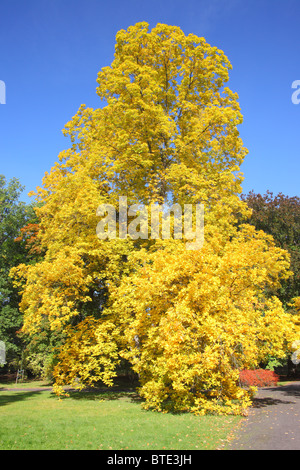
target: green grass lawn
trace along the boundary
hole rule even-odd
[[[226,441],[228,435],[239,422],[241,417],[227,417],[211,416],[199,417],[189,414],[166,414],[142,410],[140,401],[134,393],[124,392],[72,392],[70,398],[58,399],[52,392],[43,390],[47,383],[28,383],[21,386],[33,387],[40,386],[40,391],[1,391],[4,384],[0,385],[0,450],[66,450],[87,450],[91,449],[112,450],[196,450],[221,448]],[[10,388],[14,388],[16,384],[10,384]]]
[[[19,381],[17,384],[15,381],[11,382],[5,382],[0,380],[0,392],[2,388],[14,389],[15,388],[21,389],[20,388],[26,389],[24,388],[34,388],[39,387],[43,388],[47,387],[48,388],[52,388],[52,386],[51,382],[42,380],[30,380]]]

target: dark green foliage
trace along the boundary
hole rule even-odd
[[[256,194],[252,191],[247,195],[243,195],[242,198],[252,210],[252,215],[248,221],[258,229],[272,235],[277,245],[290,253],[291,259],[291,269],[293,276],[286,281],[282,281],[282,287],[277,294],[281,301],[286,305],[295,297],[300,296],[300,197],[289,197],[279,193],[276,197],[269,191],[264,195]]]
[[[18,292],[14,287],[12,280],[9,276],[10,269],[15,266],[21,263],[33,262],[34,256],[30,255],[26,246],[26,241],[22,239],[15,241],[20,234],[20,229],[30,222],[36,222],[36,216],[32,205],[28,205],[18,200],[23,189],[18,180],[14,178],[7,183],[4,176],[0,174],[0,340],[5,341],[6,351],[6,359],[9,364],[17,363],[21,355],[22,344],[22,340],[18,337],[17,332],[22,325],[22,316],[19,311],[18,306],[20,299]]]

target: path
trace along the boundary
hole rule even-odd
[[[282,386],[270,387],[259,389],[254,400],[253,406],[250,410],[248,416],[235,431],[230,440],[227,450],[300,450],[300,382],[293,382]]]

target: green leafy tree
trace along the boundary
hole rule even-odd
[[[25,261],[29,263],[33,261],[35,255],[29,253],[26,237],[18,237],[20,234],[20,230],[30,222],[36,222],[36,217],[34,211],[33,206],[20,201],[19,199],[23,189],[18,180],[14,178],[7,182],[4,176],[0,174],[0,339],[5,342],[6,352],[6,359],[8,363],[12,363],[20,358],[22,347],[22,339],[16,334],[22,325],[22,315],[19,310],[20,297],[13,285],[13,281],[9,275],[11,268]]]
[[[272,235],[277,245],[289,252],[291,265],[290,268],[293,274],[289,279],[282,281],[282,285],[276,293],[286,306],[295,297],[300,296],[300,198],[296,196],[292,197],[286,196],[280,193],[275,196],[272,192],[268,191],[263,195],[254,193],[252,190],[247,195],[243,195],[242,198],[252,210],[252,214],[249,219],[248,222],[256,227],[257,230],[263,230],[264,232]]]

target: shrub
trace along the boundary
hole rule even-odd
[[[253,386],[260,387],[275,385],[278,383],[279,377],[274,371],[261,369],[257,369],[255,370],[244,370],[240,371],[240,381],[242,386],[245,387]]]

